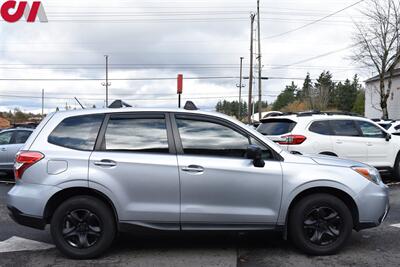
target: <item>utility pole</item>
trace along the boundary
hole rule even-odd
[[[106,109],[108,106],[109,98],[108,87],[112,84],[108,82],[108,64],[109,56],[107,55],[105,55],[106,63],[106,82],[101,84],[106,87],[106,99],[105,101],[106,105]]]
[[[42,114],[41,112],[42,116],[43,118],[44,116],[44,98],[45,100],[44,93],[44,89],[42,89]]]
[[[236,86],[239,88],[239,100],[238,117],[239,121],[241,118],[241,110],[242,104],[241,106],[242,100],[241,98],[242,94],[242,88],[245,87],[242,83],[243,75],[243,61],[244,57],[240,57],[240,76],[239,85]]]
[[[261,121],[262,117],[262,68],[261,51],[261,47],[260,30],[261,32],[260,25],[260,0],[257,0],[257,17],[258,41],[258,88],[259,94],[258,105],[259,117],[259,121]]]
[[[249,86],[248,105],[248,123],[251,124],[251,118],[252,114],[251,109],[252,103],[252,99],[253,79],[253,45],[254,39],[253,41],[254,33],[254,26],[255,14],[252,13],[250,17],[251,19],[251,28],[250,47],[250,67],[249,82]]]

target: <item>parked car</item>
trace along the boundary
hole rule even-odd
[[[378,122],[378,124],[390,133],[392,134],[397,133],[400,131],[400,121],[380,121],[382,122]]]
[[[15,159],[17,153],[26,141],[33,131],[32,129],[22,128],[16,128],[12,129],[4,130],[0,132],[0,172],[8,174],[12,173]]]
[[[7,205],[13,219],[20,224],[41,229],[50,223],[50,229],[55,245],[67,256],[80,259],[100,256],[110,247],[117,232],[123,232],[135,226],[163,230],[189,231],[196,230],[275,230],[282,231],[284,237],[289,236],[296,246],[308,254],[322,255],[335,253],[345,245],[353,229],[358,230],[378,226],[385,218],[389,210],[388,189],[382,182],[378,170],[359,162],[319,156],[307,157],[290,154],[258,132],[223,114],[173,109],[147,109],[123,108],[119,109],[100,109],[60,112],[48,115],[29,139],[17,157],[15,166],[16,184],[8,193]]]
[[[396,179],[400,181],[400,136],[396,136],[392,135],[376,123],[368,119],[361,117],[346,115],[337,115],[334,113],[328,113],[324,114],[309,112],[311,113],[304,113],[294,114],[264,119],[257,130],[275,142],[279,143],[284,149],[292,153],[301,154],[319,154],[332,156],[349,159],[362,162],[375,167],[382,172],[389,172],[393,173]]]

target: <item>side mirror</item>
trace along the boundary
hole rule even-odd
[[[265,162],[262,158],[262,149],[256,145],[250,145],[247,147],[246,156],[247,158],[253,160],[253,163],[255,167],[262,168],[265,166]]]
[[[386,138],[385,138],[387,142],[391,140],[392,137],[391,134],[388,133],[386,136]]]

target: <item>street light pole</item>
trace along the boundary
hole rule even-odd
[[[108,77],[108,64],[109,56],[107,55],[104,56],[106,60],[106,82],[101,84],[106,87],[106,97],[105,101],[106,105],[106,109],[108,107],[109,97],[109,88],[108,88],[111,84],[110,82],[109,84]]]

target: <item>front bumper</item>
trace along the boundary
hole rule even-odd
[[[46,221],[42,218],[28,215],[24,214],[20,211],[14,207],[12,207],[8,206],[9,214],[9,215],[15,222],[19,224],[37,229],[44,230],[46,225]]]
[[[386,218],[390,210],[389,197],[389,190],[387,186],[382,183],[379,185],[373,184],[375,183],[371,183],[357,196],[356,201],[358,206],[359,214],[359,223],[355,227],[356,230],[361,230],[376,227],[380,225]]]

